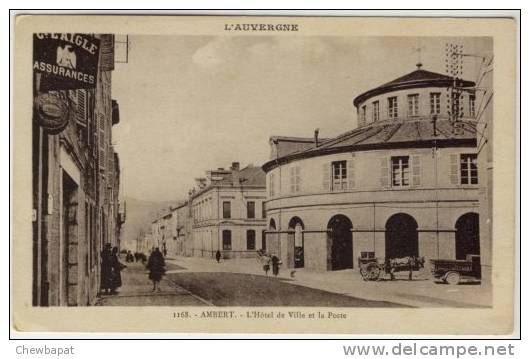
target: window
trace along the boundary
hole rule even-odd
[[[460,172],[461,184],[465,184],[467,185],[474,184],[478,184],[477,154],[461,154],[460,159]]]
[[[469,97],[469,111],[470,117],[475,117],[475,96],[474,94],[470,94]]]
[[[251,201],[247,202],[247,218],[251,219],[254,218],[255,218],[255,203],[256,202]]]
[[[459,119],[462,112],[460,106],[460,98],[461,94],[459,92],[455,91],[451,93],[451,114],[453,117],[453,119]]]
[[[372,104],[372,116],[373,122],[375,122],[379,120],[379,101],[374,101]]]
[[[262,218],[266,218],[266,203],[264,200],[262,203]]]
[[[409,184],[409,156],[397,156],[395,157],[391,157],[392,171],[392,185],[397,187],[408,186]]]
[[[291,193],[295,193],[300,191],[300,185],[301,181],[300,172],[300,167],[291,167],[290,170],[290,191]]]
[[[345,161],[336,161],[332,163],[332,190],[336,190],[347,189],[347,166],[346,168],[347,162]]]
[[[223,218],[231,218],[231,202],[227,201],[223,202]]]
[[[247,230],[247,250],[255,250],[256,248],[256,237],[255,230]]]
[[[261,248],[264,252],[266,249],[266,231],[264,230],[262,230],[261,237],[261,244],[262,246]]]
[[[275,194],[274,189],[275,184],[274,179],[274,173],[271,173],[269,179],[269,193],[270,197],[274,197]]]
[[[366,122],[366,107],[365,105],[361,107],[360,116],[360,125],[364,125]]]
[[[419,96],[418,94],[410,94],[412,95],[408,95],[408,116],[418,116]]]
[[[223,230],[222,232],[223,250],[231,250],[232,248],[232,244],[231,231],[229,230]]]
[[[439,93],[430,93],[430,112],[432,115],[436,115],[440,114],[440,98],[441,94]]]
[[[389,119],[392,119],[397,118],[398,114],[398,108],[397,97],[389,97],[388,100],[388,115]]]

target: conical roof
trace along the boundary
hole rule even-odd
[[[396,79],[363,93],[355,98],[353,103],[356,107],[362,102],[371,97],[393,91],[405,89],[425,87],[448,87],[453,86],[453,78],[446,75],[425,70],[418,68],[418,69]],[[461,87],[471,87],[475,85],[475,82],[460,79],[458,85]]]

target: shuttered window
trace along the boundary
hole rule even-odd
[[[374,101],[372,104],[372,118],[373,122],[375,122],[379,120],[379,101]]]
[[[355,161],[352,159],[347,161],[347,173],[348,185],[348,189],[354,189],[355,187]]]
[[[409,186],[409,177],[410,179],[409,170],[409,156],[396,156],[391,158],[392,170],[392,187],[398,187]]]
[[[419,100],[419,94],[412,94],[407,96],[408,102],[408,116],[418,116]]]
[[[300,175],[300,167],[298,166],[296,167],[291,167],[290,170],[290,192],[292,193],[296,193],[300,191],[301,178]]]
[[[478,175],[477,158],[477,154],[460,154],[460,172],[461,184],[469,185],[474,184],[478,184]]]
[[[330,189],[331,169],[331,165],[330,163],[326,163],[324,164],[323,165],[323,188],[325,191],[329,191]]]
[[[101,169],[104,169],[106,164],[106,138],[105,133],[106,135],[105,126],[105,118],[103,114],[101,113],[97,113],[98,136],[99,151],[99,155],[98,157],[99,161],[99,165]]]
[[[87,95],[86,90],[82,89],[77,89],[76,92],[77,97],[76,120],[80,125],[85,126],[87,125],[88,112],[87,103]]]
[[[365,105],[361,107],[360,112],[359,126],[363,126],[366,122],[366,105]]]
[[[440,100],[441,94],[439,93],[430,93],[430,112],[433,116],[434,115],[440,114]]]
[[[398,106],[397,97],[389,97],[388,100],[388,117],[389,119],[393,119],[398,117]]]
[[[412,156],[412,186],[416,187],[421,185],[421,160],[420,156],[416,155]]]
[[[347,167],[347,161],[336,161],[332,163],[332,190],[336,191],[337,190],[343,190],[348,188]]]
[[[380,186],[384,188],[390,187],[389,186],[389,167],[388,158],[384,157],[380,159]]]
[[[459,177],[458,172],[459,168],[458,163],[458,155],[456,154],[451,154],[450,157],[450,183],[453,185],[458,185],[459,183]]]

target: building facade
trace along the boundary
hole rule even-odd
[[[239,163],[234,162],[229,170],[221,169],[206,171],[206,177],[196,179],[197,186],[191,191],[188,201],[188,205],[190,212],[192,240],[188,239],[187,244],[192,243],[192,255],[198,257],[215,257],[215,253],[219,250],[224,258],[242,258],[255,256],[256,250],[261,249],[264,242],[265,218],[264,203],[266,199],[265,188],[265,175],[261,168],[250,165],[240,170]]]
[[[151,222],[151,232],[153,236],[153,240],[154,246],[159,248],[166,256],[185,255],[186,235],[188,213],[187,202],[181,202],[174,206],[171,206],[160,214]]]
[[[41,74],[36,73],[34,80],[35,98],[50,95],[62,98],[68,105],[67,126],[59,133],[47,133],[38,125],[39,111],[34,111],[33,130],[33,305],[44,306],[79,306],[93,304],[99,289],[100,271],[100,252],[105,242],[119,247],[120,229],[125,217],[119,201],[120,175],[119,160],[111,145],[112,126],[119,122],[118,103],[111,98],[111,75],[114,68],[114,35],[95,35],[101,45],[99,55],[95,88],[67,90],[44,90],[41,85]]]
[[[268,199],[266,204],[267,216],[266,248],[268,252],[277,253],[286,267],[300,267],[320,271],[358,268],[357,257],[369,256],[384,258],[395,258],[409,256],[422,256],[426,259],[464,259],[471,254],[481,254],[481,245],[490,238],[480,239],[479,222],[479,193],[486,184],[478,175],[477,162],[477,141],[474,82],[460,80],[456,91],[454,78],[424,70],[419,65],[417,70],[358,96],[353,100],[359,122],[356,128],[332,139],[320,140],[316,131],[312,145],[304,137],[298,144],[295,137],[271,137],[271,160],[264,164]]]

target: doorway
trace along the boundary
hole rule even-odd
[[[78,186],[72,178],[67,173],[63,171],[62,176],[62,232],[61,265],[61,304],[71,306],[77,306],[77,289],[78,278],[74,275],[78,273],[77,245],[78,247]]]
[[[465,260],[467,255],[480,255],[479,214],[470,212],[463,215],[457,220],[455,227],[456,227],[455,242],[455,252],[457,260]]]
[[[292,245],[294,250],[293,254],[294,268],[304,268],[304,237],[303,235],[304,225],[302,221],[299,217],[293,217],[289,223],[289,231],[292,232],[288,235],[291,237],[289,242],[293,244]]]
[[[410,215],[403,213],[399,213],[390,217],[386,223],[385,242],[385,257],[390,259],[395,258],[401,258],[410,256],[414,256],[418,257],[419,250],[418,249],[418,226],[416,220]]]
[[[351,221],[345,215],[335,215],[328,223],[328,231],[331,241],[331,270],[339,270],[353,268],[353,246],[352,233],[351,231],[353,227]]]

